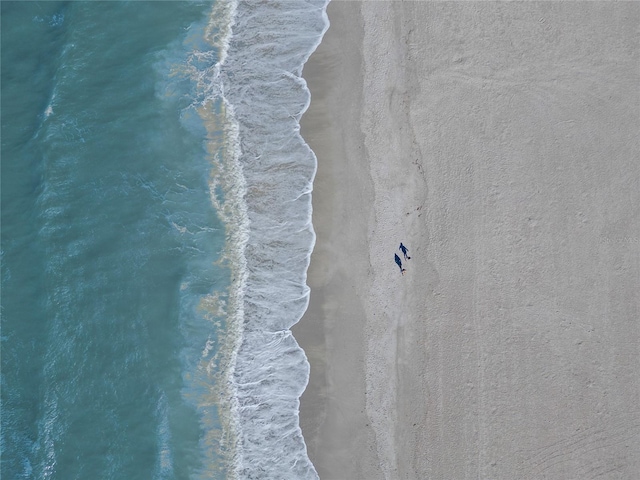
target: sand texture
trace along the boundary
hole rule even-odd
[[[640,2],[354,2],[334,0],[328,6],[331,28],[303,71],[312,93],[312,105],[302,120],[302,133],[319,159],[312,202],[317,240],[309,271],[310,308],[293,331],[311,362],[311,381],[301,400],[301,423],[310,456],[322,479],[640,479],[640,71],[639,48]],[[404,277],[392,259],[401,241],[410,249]]]

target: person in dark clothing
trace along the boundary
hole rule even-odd
[[[407,255],[408,249],[402,244],[404,243],[400,243],[399,249],[401,250],[404,256],[404,259],[407,260],[411,258]]]
[[[396,253],[395,256],[395,262],[399,267],[402,275],[404,275],[404,274],[406,270],[402,267],[402,263],[400,258]]]

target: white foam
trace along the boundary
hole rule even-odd
[[[169,425],[168,410],[168,402],[165,393],[162,392],[158,401],[155,414],[157,418],[157,437],[159,441],[156,468],[154,478],[161,479],[170,478],[174,478],[173,459],[173,454],[171,448],[171,434]]]
[[[309,105],[310,95],[301,74],[303,65],[319,43],[328,26],[325,0],[287,1],[245,2],[236,5],[232,37],[224,42],[226,58],[214,75],[218,77],[229,115],[237,123],[238,155],[238,171],[242,171],[244,190],[243,200],[247,223],[243,225],[242,264],[246,265],[237,312],[242,323],[233,371],[238,434],[236,473],[240,478],[319,478],[308,457],[299,424],[299,398],[308,382],[310,365],[288,328],[298,322],[308,305],[309,290],[306,284],[306,274],[315,237],[311,222],[311,189],[316,170],[316,158],[299,134],[299,119]]]
[[[217,350],[203,346],[200,371],[210,383],[201,401],[203,413],[215,403],[222,426],[222,436],[216,428],[205,434],[203,446],[216,449],[215,454],[233,466],[230,476],[244,478],[306,479],[319,477],[308,457],[299,424],[299,398],[308,382],[309,366],[306,357],[288,329],[301,318],[308,305],[310,291],[306,284],[306,274],[315,237],[311,222],[311,191],[316,169],[316,157],[299,134],[299,119],[309,105],[310,95],[301,74],[303,65],[319,43],[329,24],[325,11],[329,0],[273,1],[265,2],[215,2],[205,34],[210,50],[195,50],[177,73],[192,79],[197,91],[192,107],[203,120],[207,134],[206,146],[211,160],[210,198],[226,228],[226,247],[222,258],[232,271],[232,283],[225,299],[208,296],[200,306],[213,319],[223,311],[226,315],[227,338]]]

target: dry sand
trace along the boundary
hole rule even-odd
[[[322,479],[640,479],[640,118],[639,3],[515,2],[333,2],[327,8],[332,27],[304,69],[313,100],[302,122],[302,133],[319,158],[313,198],[317,242],[309,270],[310,308],[293,331],[311,362],[311,381],[301,400],[301,424],[310,455]],[[392,259],[401,240],[410,249],[404,277]]]

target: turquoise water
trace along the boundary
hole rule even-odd
[[[299,136],[298,119],[309,104],[309,93],[299,73],[327,27],[324,1],[289,0],[282,2],[2,2],[2,219],[2,478],[115,479],[164,478],[316,478],[298,424],[299,399],[308,379],[308,362],[288,329],[300,318],[308,303],[306,271],[313,242],[310,196],[316,158]]]
[[[149,478],[151,474],[183,478],[206,467],[207,457],[199,452],[200,428],[197,409],[183,398],[183,372],[189,369],[187,353],[198,336],[186,328],[206,330],[193,307],[205,293],[228,286],[228,270],[214,265],[224,242],[224,230],[210,203],[207,179],[210,167],[199,135],[180,124],[180,99],[162,99],[157,94],[161,58],[191,23],[202,20],[208,9],[202,5],[179,3],[2,3],[2,268],[3,478]],[[175,224],[191,231],[190,235],[181,234]]]

